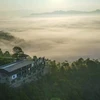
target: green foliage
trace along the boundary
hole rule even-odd
[[[6,85],[0,85],[0,100],[100,100],[100,62],[96,59],[97,60],[85,59],[81,58],[69,64],[69,62],[67,61],[60,63],[58,63],[55,61],[48,60],[48,65],[50,68],[50,73],[49,73],[42,78],[37,81],[29,83],[26,84],[18,88],[12,88]],[[38,58],[35,55],[34,59]],[[8,54],[7,52],[6,54]]]
[[[5,57],[11,57],[11,53],[10,55],[9,51],[7,51],[2,55]]]
[[[31,57],[25,54],[24,54],[23,50],[19,47],[15,47],[13,48],[14,54],[11,55],[9,52],[10,51],[5,51],[4,54],[0,48],[0,66],[3,65],[10,63],[11,63],[16,60],[22,60],[28,58],[26,59],[31,59]]]
[[[16,47],[13,48],[13,52],[16,54],[20,54],[18,53],[23,52],[21,48],[16,46]]]
[[[34,61],[37,60],[37,56],[33,56],[33,59]]]
[[[13,62],[13,59],[10,53],[9,53],[7,50],[4,54],[0,48],[0,65],[8,64],[9,63]]]
[[[1,49],[0,50],[0,57],[4,56],[3,55],[3,53]]]
[[[29,58],[31,59],[29,55],[24,54],[24,53],[21,47],[16,46],[16,47],[13,48],[14,55],[13,53],[12,57],[17,59],[18,60],[23,60],[23,59],[28,57]]]
[[[58,98],[57,98],[53,98],[50,100],[62,100]]]

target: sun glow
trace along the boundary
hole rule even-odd
[[[48,2],[51,7],[50,9],[54,9],[51,11],[56,10],[60,10],[65,8],[68,7],[68,6],[65,0],[48,0]]]
[[[60,4],[64,2],[64,0],[50,0],[51,3]]]

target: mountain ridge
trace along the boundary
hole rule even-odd
[[[74,10],[70,10],[66,11],[60,10],[51,12],[37,13],[33,13],[30,15],[57,15],[66,14],[64,15],[69,14],[100,14],[100,9],[95,9],[97,10],[89,11],[84,11]]]

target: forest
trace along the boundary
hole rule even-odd
[[[50,72],[38,81],[24,84],[21,86],[17,88],[14,88],[10,87],[6,84],[0,84],[0,100],[100,100],[100,62],[98,59],[94,59],[86,58],[88,59],[79,58],[79,59],[70,63],[67,60],[63,62],[52,61],[52,60],[47,59],[49,63],[48,63],[50,68]],[[16,57],[18,61],[22,55],[26,56],[22,50],[22,49],[18,47],[14,47],[13,50],[15,51],[13,55],[11,55],[7,50],[4,54],[1,49],[0,52],[0,65],[3,65],[12,62]]]

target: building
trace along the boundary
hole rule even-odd
[[[45,64],[46,60],[43,58],[39,58],[34,60],[29,59],[29,60],[27,59],[23,59],[25,60],[15,62],[7,65],[1,66],[0,67],[0,83],[5,83],[11,85],[9,86],[17,87],[24,83],[33,81],[37,80],[47,73],[48,73],[49,70],[48,69]]]

